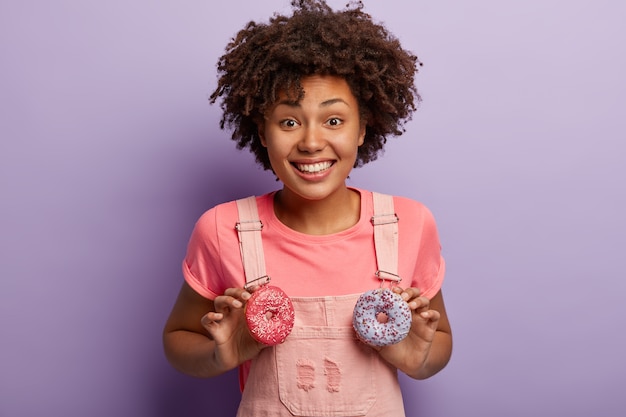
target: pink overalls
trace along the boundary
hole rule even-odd
[[[295,311],[295,324],[291,333],[283,344],[265,348],[253,361],[243,393],[237,417],[341,416],[400,417],[405,415],[396,369],[387,364],[375,350],[357,340],[352,325],[353,310],[359,294],[331,297],[297,297],[291,298]],[[242,256],[247,282],[270,281],[266,275],[258,216],[255,198],[251,198],[237,201],[240,221],[238,225]],[[379,275],[385,275],[385,279],[397,279],[397,223],[395,228],[386,226],[393,223],[385,213],[393,213],[393,201],[391,197],[374,193],[374,212],[373,224],[383,226],[377,229],[376,247]],[[376,218],[383,219],[377,223]]]

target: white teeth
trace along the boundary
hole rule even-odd
[[[303,172],[310,173],[318,173],[327,169],[331,167],[332,163],[329,161],[325,161],[327,162],[323,162],[311,164],[296,164],[297,169]]]

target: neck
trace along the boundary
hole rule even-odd
[[[307,200],[285,189],[278,192],[274,200],[274,208],[277,218],[288,227],[299,232],[312,235],[323,235],[337,233],[353,226],[360,220],[360,196],[358,192],[344,187],[333,194],[321,200]]]

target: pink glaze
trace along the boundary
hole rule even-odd
[[[284,291],[275,286],[265,285],[254,292],[246,304],[245,315],[248,327],[252,335],[257,341],[270,346],[282,343],[290,333],[293,327],[295,318],[294,309],[291,301]]]

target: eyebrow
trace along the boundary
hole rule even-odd
[[[320,103],[319,107],[328,107],[334,104],[338,103],[342,103],[349,107],[350,107],[348,103],[344,100],[340,98],[333,98],[324,101]],[[291,107],[300,107],[300,102],[298,101],[286,100],[282,100],[277,103],[277,105],[285,105]]]

